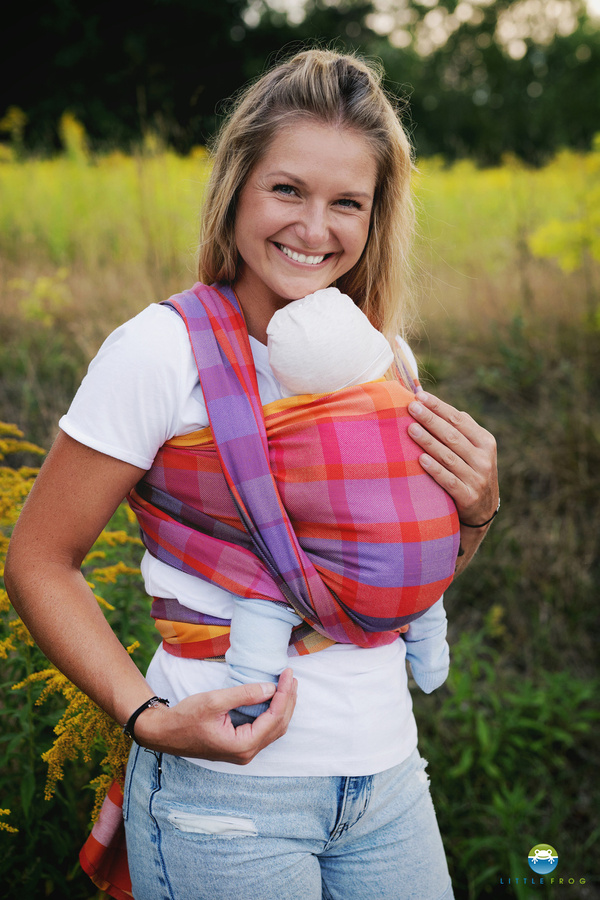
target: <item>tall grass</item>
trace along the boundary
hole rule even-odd
[[[147,143],[137,156],[112,155],[89,159],[83,142],[71,139],[69,153],[54,159],[5,160],[0,166],[0,325],[4,337],[0,349],[0,411],[5,419],[17,421],[31,437],[47,445],[58,414],[63,411],[90,357],[110,330],[151,302],[155,302],[194,281],[199,212],[210,165],[202,147],[185,158]],[[555,323],[596,310],[598,298],[600,152],[582,155],[566,151],[543,169],[531,170],[510,159],[500,168],[483,171],[464,161],[447,168],[438,160],[421,160],[415,180],[420,216],[417,262],[420,273],[420,332],[427,334],[438,322],[443,329],[460,324],[462,333],[474,335],[489,322],[506,321],[520,311]]]
[[[505,321],[516,313],[532,314],[543,321],[561,321],[596,311],[600,295],[599,269],[600,255],[600,143],[596,152],[585,155],[564,151],[542,169],[531,169],[514,159],[508,159],[501,168],[479,170],[466,160],[446,169],[440,159],[422,161],[416,183],[421,219],[419,252],[426,290],[422,298],[423,320],[430,325],[433,319],[459,321],[463,327],[482,326],[491,321]]]
[[[564,152],[543,169],[530,170],[511,159],[498,169],[479,170],[466,161],[446,168],[439,160],[421,160],[415,182],[420,215],[416,257],[422,287],[414,342],[426,387],[472,414],[499,439],[502,510],[474,562],[447,592],[453,662],[449,683],[429,698],[415,691],[414,704],[458,898],[531,897],[542,891],[555,900],[599,898],[598,843],[598,721],[597,616],[600,573],[600,222],[600,151],[582,155]],[[198,214],[209,165],[202,150],[184,159],[149,145],[136,157],[90,158],[81,134],[62,158],[0,162],[0,419],[16,422],[30,438],[47,447],[92,354],[109,330],[145,306],[193,283]],[[33,698],[8,693],[10,683],[41,661],[32,648],[11,658],[0,691],[4,714],[0,808],[19,809],[20,835],[0,830],[1,857],[18,860],[26,875],[4,874],[6,897],[90,897],[92,892],[75,865],[90,805],[78,789],[89,777],[89,765],[76,765],[51,805],[42,800],[44,773],[39,756],[49,745],[58,707],[33,717]],[[124,643],[146,634],[142,663],[151,649],[144,601],[129,578],[109,589]],[[539,841],[556,845],[563,885],[530,887],[526,853]],[[0,526],[6,535],[11,525],[5,517]]]

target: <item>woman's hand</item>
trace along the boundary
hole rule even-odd
[[[224,761],[245,766],[265,747],[283,735],[287,729],[296,702],[297,684],[290,669],[286,669],[280,677],[277,687],[273,684],[250,684],[192,695],[168,710],[164,705],[146,711],[136,720],[135,731],[137,742],[150,749],[181,756]],[[229,716],[229,711],[241,705],[251,705],[265,701],[272,696],[269,708],[252,723],[234,727]]]
[[[420,391],[409,405],[409,411],[416,421],[409,428],[409,435],[426,451],[420,458],[421,465],[452,497],[456,505],[461,526],[461,545],[463,552],[457,564],[457,574],[464,568],[481,542],[488,526],[472,527],[487,522],[497,509],[499,500],[496,442],[493,436],[474,421],[470,415],[460,411],[430,394]]]
[[[81,562],[121,501],[143,475],[145,471],[81,445],[61,431],[40,472],[13,533],[4,574],[9,598],[44,653],[67,677],[120,724],[125,723],[134,710],[152,696],[153,691],[115,635],[80,570]],[[259,684],[192,695],[171,709],[163,705],[143,712],[134,726],[139,742],[154,749],[186,756],[222,760],[244,764],[285,732],[295,705],[296,688],[290,669],[281,675],[277,690],[269,684],[266,694]],[[273,694],[270,708],[252,723],[234,729],[228,714],[230,709],[263,701]]]

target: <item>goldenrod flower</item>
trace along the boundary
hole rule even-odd
[[[5,822],[0,821],[0,830],[6,831],[10,833],[18,833],[18,829]],[[11,811],[10,809],[0,809],[0,816],[10,815]]]
[[[64,765],[79,758],[88,763],[92,762],[92,753],[103,755],[100,764],[101,773],[90,782],[96,794],[93,818],[97,816],[105,795],[115,779],[123,783],[125,768],[131,744],[118,725],[53,665],[49,665],[11,686],[15,690],[41,683],[43,687],[35,705],[42,705],[50,696],[61,695],[66,707],[54,730],[56,735],[53,745],[41,755],[48,767],[45,797],[51,799],[57,784],[64,776]],[[0,465],[0,578],[4,571],[4,563],[10,532],[18,517],[38,470],[30,467],[12,468]],[[12,609],[6,592],[0,584],[0,659],[7,659],[9,654],[29,652],[35,642],[24,622],[17,616],[9,618]],[[84,569],[107,558],[106,548],[141,544],[141,540],[122,530],[104,530],[82,564]],[[0,422],[0,460],[12,453],[28,451],[43,454],[43,450],[24,440],[21,432],[14,426]],[[130,566],[123,561],[111,562],[104,566],[98,565],[92,571],[93,578],[105,584],[115,584],[120,576],[139,575],[139,568]],[[110,610],[115,608],[100,596],[95,595],[100,605]],[[17,831],[5,822],[0,822],[0,830]],[[126,649],[131,653],[140,645],[136,642]],[[0,816],[8,814],[9,810],[0,810]]]

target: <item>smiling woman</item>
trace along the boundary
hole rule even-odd
[[[406,671],[406,625],[444,656],[446,622],[439,596],[453,575],[460,540],[459,572],[472,556],[499,504],[493,438],[464,413],[418,392],[407,346],[397,341],[405,311],[407,258],[412,232],[410,143],[374,69],[352,56],[311,49],[274,68],[245,92],[220,133],[204,210],[198,284],[160,305],[152,305],[109,336],[88,370],[15,528],[4,575],[11,600],[45,654],[135,739],[122,793],[114,785],[81,858],[99,886],[116,897],[305,900],[332,898],[450,900],[452,888],[418,744]],[[268,361],[267,326],[275,316],[317,293],[328,310],[301,340],[318,328],[360,362],[330,311],[338,287],[386,364],[371,380],[303,399],[288,395]],[[162,642],[144,678],[114,635],[80,570],[82,560],[124,496],[138,517],[146,549],[141,569]],[[270,635],[284,635],[283,651],[274,655]],[[128,856],[117,853],[125,832]]]
[[[199,281],[232,283],[240,276],[236,223],[242,189],[262,171],[267,157],[276,152],[293,153],[297,170],[276,172],[284,163],[275,163],[274,180],[262,186],[263,190],[286,194],[295,205],[307,199],[302,190],[312,186],[294,181],[304,173],[321,174],[326,164],[333,181],[318,199],[321,205],[326,198],[328,213],[343,209],[361,220],[368,219],[368,240],[356,263],[347,268],[324,261],[341,291],[350,296],[392,343],[396,335],[403,332],[410,316],[409,259],[414,227],[414,210],[410,184],[413,167],[411,146],[395,109],[380,87],[381,73],[356,58],[323,51],[307,51],[268,72],[242,95],[217,137],[212,174],[203,211],[199,266]],[[335,249],[324,244],[321,231],[327,224],[317,203],[311,202],[304,210],[310,217],[292,241],[279,243],[302,256],[319,255],[305,250]],[[306,235],[314,242],[315,236],[321,246],[308,246]],[[319,147],[311,142],[318,132]],[[294,136],[305,130],[303,140]]]
[[[266,327],[273,314],[291,300],[298,299],[330,285],[356,265],[364,250],[368,238],[376,179],[376,161],[369,143],[360,133],[346,128],[301,122],[281,129],[263,158],[254,168],[240,193],[236,217],[235,238],[241,260],[235,284],[236,294],[244,312],[249,333],[264,343],[266,339]]]

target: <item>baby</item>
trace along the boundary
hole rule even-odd
[[[367,318],[351,299],[335,288],[327,288],[288,304],[274,314],[267,327],[269,362],[285,397],[306,394],[324,394],[382,378],[394,361],[394,354],[386,338],[372,326]],[[264,599],[235,599],[231,624],[230,647],[226,654],[230,685],[262,681],[276,682],[279,675],[289,663],[287,649],[292,628],[303,620],[290,608]],[[403,637],[407,645],[407,655],[414,679],[424,692],[429,693],[446,681],[449,667],[449,648],[446,640],[447,622],[442,597],[410,625]],[[267,703],[230,711],[234,725],[251,721],[268,707]],[[411,352],[398,337],[399,354],[404,358]]]

